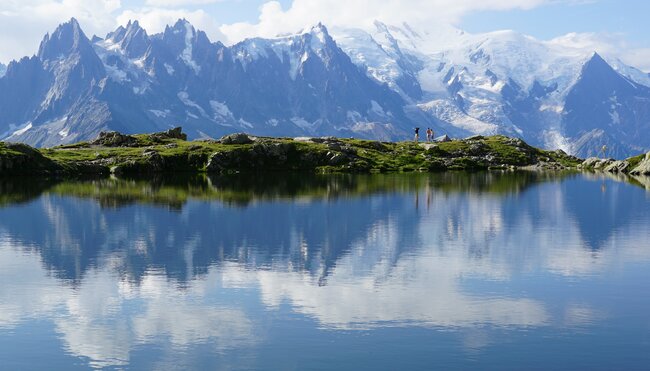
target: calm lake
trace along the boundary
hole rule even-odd
[[[442,174],[291,176],[276,174],[251,176],[60,181],[34,178],[0,180],[0,370],[72,370],[93,368],[152,370],[276,370],[585,369],[650,369],[650,180],[591,175],[528,173],[447,173]]]

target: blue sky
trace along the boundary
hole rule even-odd
[[[81,0],[1,0],[0,5],[0,62],[33,54],[44,34],[72,16],[78,18],[87,34],[103,35],[129,19],[138,19],[149,32],[158,32],[178,18],[185,17],[198,28],[205,30],[212,39],[232,43],[251,36],[272,36],[279,33],[294,32],[308,25],[321,21],[330,26],[347,26],[366,25],[376,18],[388,23],[406,22],[423,25],[445,22],[473,33],[507,29],[511,29],[528,34],[540,39],[547,40],[571,33],[577,33],[577,39],[588,47],[622,55],[628,63],[650,70],[650,25],[647,19],[650,14],[650,1],[636,0],[618,1],[608,0],[360,0]]]

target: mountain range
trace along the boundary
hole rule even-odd
[[[432,127],[436,133],[452,136],[503,134],[520,137],[534,145],[552,149],[558,148],[583,157],[598,154],[606,144],[608,156],[623,157],[650,150],[650,75],[613,58],[508,31],[473,34],[442,25],[436,32],[416,30],[406,24],[395,26],[376,22],[371,29],[331,28],[319,24],[300,33],[268,39],[252,38],[230,46],[210,41],[206,34],[182,19],[158,34],[149,35],[135,20],[103,37],[88,38],[74,18],[44,37],[36,55],[0,66],[0,140],[23,142],[36,146],[51,146],[92,139],[101,131],[115,130],[126,133],[154,132],[181,125],[190,138],[214,138],[228,133],[245,131],[255,135],[282,136],[341,136],[391,140],[410,139],[414,127]]]

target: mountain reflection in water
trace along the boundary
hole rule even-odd
[[[0,347],[39,322],[59,339],[61,370],[72,367],[61,356],[80,358],[97,367],[155,368],[154,359],[161,368],[201,368],[217,360],[225,368],[284,368],[289,366],[273,355],[314,344],[335,355],[357,332],[369,334],[373,350],[389,345],[377,333],[398,329],[404,342],[416,336],[443,336],[449,331],[457,332],[463,345],[423,354],[417,344],[403,353],[442,358],[453,367],[472,360],[458,355],[473,350],[482,352],[525,330],[533,332],[542,349],[553,346],[539,340],[548,334],[576,329],[594,336],[620,325],[631,338],[650,329],[650,289],[625,276],[646,277],[650,260],[650,198],[644,188],[645,179],[612,179],[601,175],[530,173],[464,173],[385,175],[281,175],[61,181],[41,179],[0,179]],[[1,363],[21,367],[19,341],[0,353]],[[626,362],[646,361],[648,356],[636,349]],[[542,354],[532,353],[542,364],[551,366]],[[325,363],[316,368],[342,368],[337,364]],[[338,334],[338,345],[331,345],[330,334]],[[378,357],[376,368],[391,368]],[[420,335],[415,328],[433,331]],[[43,365],[53,362],[43,355]],[[567,335],[565,341],[578,341]]]

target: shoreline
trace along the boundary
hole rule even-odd
[[[102,133],[93,141],[42,149],[38,149],[19,143],[0,143],[0,175],[106,176],[111,175],[141,175],[161,173],[212,174],[271,172],[352,173],[432,172],[455,171],[510,170],[583,170],[633,174],[639,168],[638,174],[647,174],[644,169],[650,169],[650,154],[637,156],[623,161],[605,160],[593,158],[585,160],[569,155],[560,150],[550,151],[532,147],[520,139],[503,136],[477,136],[443,142],[386,142],[328,137],[316,138],[278,138],[256,137],[241,133],[228,135],[218,140],[188,141],[179,127],[165,132],[150,134],[127,135],[114,132]]]

